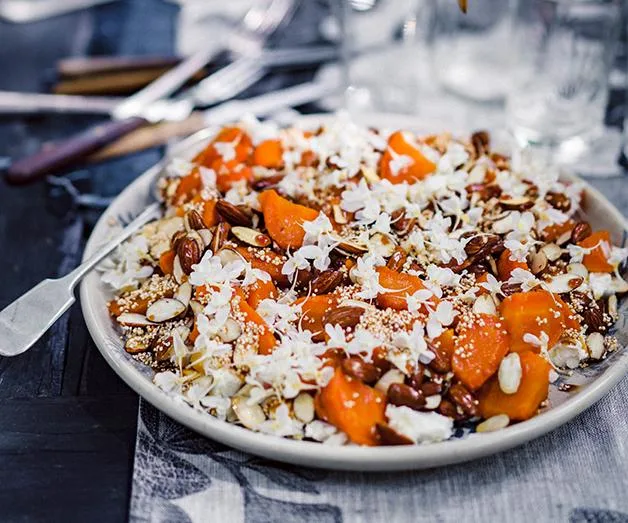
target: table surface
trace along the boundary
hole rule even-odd
[[[78,302],[31,351],[13,359],[0,358],[0,512],[2,521],[123,521],[127,518],[137,414],[137,396],[108,367],[88,335]],[[172,53],[176,8],[160,0],[122,0],[115,3],[37,23],[22,25],[0,24],[0,90],[41,91],[56,59],[72,55]],[[78,263],[86,239],[98,213],[72,209],[50,193],[50,188],[44,183],[13,189],[0,180],[0,273],[4,284],[0,288],[0,309],[42,279],[66,273]],[[79,116],[0,117],[0,157],[16,157],[36,150],[42,142],[57,138],[96,122],[95,118]],[[138,174],[157,161],[163,151],[152,150],[75,173],[84,189],[108,196],[114,195]],[[625,212],[628,202],[628,189],[622,178],[595,182]]]

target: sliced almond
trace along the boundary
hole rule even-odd
[[[505,414],[498,414],[487,419],[481,423],[476,426],[476,432],[482,433],[485,432],[491,432],[503,429],[507,427],[510,423],[510,418]]]
[[[192,293],[192,287],[190,283],[186,281],[179,286],[173,297],[175,299],[182,303],[186,308],[189,304],[191,299]]]
[[[200,215],[197,210],[192,209],[186,213],[183,220],[185,228],[188,231],[203,229],[205,225]]]
[[[197,230],[197,232],[203,241],[204,244],[204,248],[207,248],[211,246],[211,243],[213,238],[213,234],[211,230],[205,228]]]
[[[144,326],[155,325],[155,323],[147,319],[145,315],[134,313],[123,313],[115,319],[119,324],[127,326]]]
[[[442,400],[442,398],[440,394],[435,394],[433,395],[428,396],[425,398],[426,404],[425,402],[424,408],[428,410],[434,410],[439,407],[440,404]]]
[[[377,382],[374,387],[378,390],[386,394],[390,385],[396,383],[403,384],[405,380],[405,376],[399,369],[393,368],[386,372]]]
[[[493,223],[492,228],[492,232],[499,234],[505,234],[513,230],[513,227],[510,218],[510,212],[509,212],[498,220]]]
[[[560,258],[562,254],[562,250],[557,244],[553,243],[549,243],[545,245],[539,250],[546,256],[548,261],[555,261]]]
[[[332,208],[333,209],[333,213],[334,221],[338,224],[342,225],[348,223],[347,217],[345,213],[338,204],[334,204]]]
[[[217,254],[220,259],[223,266],[236,261],[242,261],[243,257],[239,253],[233,249],[229,248],[224,248],[219,250]]]
[[[566,268],[569,274],[573,274],[574,275],[579,276],[585,280],[588,278],[589,272],[585,265],[581,263],[570,263]]]
[[[496,316],[497,314],[497,309],[494,301],[492,297],[488,294],[483,294],[476,299],[473,305],[472,309],[474,313],[479,314],[486,314]]]
[[[231,226],[226,222],[221,222],[214,227],[213,232],[213,236],[210,248],[213,253],[218,252],[223,245],[227,239]]]
[[[146,317],[151,321],[159,323],[172,319],[183,313],[186,309],[186,306],[177,299],[169,298],[162,298],[149,306],[146,313]]]
[[[531,198],[523,196],[524,197],[502,198],[499,200],[500,204],[505,208],[511,210],[525,210],[530,208],[534,205],[534,201]]]
[[[570,292],[578,288],[584,282],[584,278],[575,274],[565,273],[567,274],[560,274],[553,277],[546,282],[547,288],[550,292],[557,294],[561,294]]]
[[[619,317],[618,312],[618,300],[616,295],[611,295],[608,299],[608,304],[607,311],[613,320],[613,321],[617,321],[618,317]]]
[[[619,277],[614,277],[612,281],[611,288],[612,292],[613,292],[617,294],[622,294],[628,292],[628,282],[626,282],[623,278]]]
[[[232,399],[232,408],[240,422],[247,428],[254,430],[258,428],[260,424],[267,419],[261,406],[257,404],[249,405],[245,396],[237,396]]]
[[[294,400],[293,405],[294,414],[296,418],[305,423],[313,421],[315,414],[314,402],[313,397],[309,394],[305,392],[302,392],[298,394]]]
[[[127,353],[134,354],[144,352],[150,349],[150,340],[147,340],[145,336],[133,336],[126,339],[125,344],[125,349]]]
[[[378,232],[371,236],[369,240],[373,251],[385,258],[390,258],[394,253],[396,248],[396,244],[394,240],[389,236],[385,234]]]
[[[173,266],[173,275],[177,283],[181,284],[187,280],[187,276],[183,270],[181,264],[180,259],[177,254],[174,259]]]
[[[246,244],[251,246],[263,248],[264,247],[268,247],[271,243],[271,239],[266,235],[256,230],[247,227],[239,226],[234,226],[230,230],[236,238]]]
[[[501,391],[506,394],[513,394],[517,392],[521,383],[522,371],[521,361],[517,352],[512,352],[502,359],[498,372],[498,380]]]
[[[346,239],[336,236],[335,238],[338,242],[336,249],[348,255],[360,255],[368,252],[368,248],[364,245],[351,240]]]
[[[571,230],[565,232],[559,236],[556,240],[556,244],[560,246],[562,246],[566,244],[570,241],[571,237]]]
[[[587,336],[586,340],[586,344],[588,348],[589,352],[591,358],[597,360],[602,359],[605,352],[604,337],[601,333],[597,332],[593,332]]]
[[[204,306],[199,302],[195,300],[191,300],[189,304],[189,306],[192,311],[195,315],[202,313],[204,310]]]
[[[242,331],[240,326],[238,322],[232,318],[228,318],[218,332],[218,335],[223,342],[228,343],[234,341],[241,335]]]
[[[547,268],[548,264],[548,259],[545,253],[541,250],[533,254],[530,261],[530,269],[532,273],[536,275],[541,273]]]

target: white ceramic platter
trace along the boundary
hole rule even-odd
[[[152,383],[152,371],[132,359],[124,350],[120,336],[109,316],[106,305],[111,296],[101,283],[97,272],[92,272],[84,281],[81,288],[81,303],[87,326],[101,353],[117,374],[142,397],[175,420],[208,437],[240,450],[285,462],[333,469],[356,470],[388,470],[421,469],[467,461],[511,448],[544,434],[565,423],[602,398],[628,372],[628,350],[621,349],[599,364],[577,371],[567,381],[576,386],[569,392],[562,392],[553,386],[550,395],[550,406],[536,417],[497,432],[471,435],[467,437],[429,445],[388,447],[335,447],[312,442],[290,440],[253,432],[245,428],[224,422],[189,406],[180,399],[163,391]],[[98,222],[86,246],[85,257],[89,257],[110,234],[117,217],[138,214],[150,199],[151,182],[162,171],[162,165],[157,165],[142,175],[117,197]],[[626,228],[625,218],[596,190],[587,185],[584,212],[594,228],[610,229],[614,243],[623,244]],[[442,131],[433,127],[427,129],[411,118],[387,115],[371,115],[359,119],[369,126],[412,129],[421,132]],[[209,129],[192,141],[183,142],[171,152],[171,156],[188,157],[211,136],[213,130]],[[622,312],[617,333],[622,348],[628,344],[627,315]],[[310,116],[305,119],[313,124],[326,116]]]

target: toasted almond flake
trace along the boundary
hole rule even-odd
[[[379,232],[370,237],[369,243],[372,245],[373,250],[385,258],[390,258],[395,251],[396,247],[396,243],[391,236]]]
[[[334,204],[332,208],[333,210],[334,221],[338,224],[343,225],[348,223],[347,217],[345,213],[338,204]]]
[[[498,372],[498,378],[500,389],[506,394],[513,394],[518,391],[522,375],[522,370],[520,358],[517,353],[512,353],[504,357],[500,365]]]
[[[379,176],[374,169],[369,168],[365,167],[362,167],[360,172],[367,182],[372,184],[376,183],[380,181],[380,177]]]
[[[116,319],[119,324],[127,326],[144,326],[155,325],[155,323],[147,319],[147,317],[141,314],[133,313],[124,313],[119,316]]]
[[[293,404],[294,413],[297,419],[305,423],[313,421],[315,414],[314,401],[311,395],[305,392],[301,392],[295,397]]]
[[[560,274],[553,277],[547,281],[547,290],[553,293],[558,294],[567,293],[576,289],[585,281],[581,276],[567,273],[568,274]]]
[[[159,323],[172,319],[176,317],[185,311],[186,307],[185,305],[176,299],[170,298],[163,298],[158,300],[149,306],[146,313],[146,317],[151,321]]]
[[[543,246],[540,250],[546,257],[548,261],[554,261],[558,260],[561,256],[563,251],[556,243],[548,243]]]
[[[204,228],[205,229],[201,229],[197,230],[197,232],[203,241],[205,248],[208,248],[211,244],[213,238],[213,234],[211,230]]]
[[[179,286],[173,297],[175,299],[182,303],[186,308],[189,304],[191,299],[192,293],[192,285],[186,281]]]
[[[180,259],[177,254],[174,259],[173,266],[173,275],[177,283],[181,284],[187,281],[187,276],[183,270],[181,264]]]
[[[232,318],[228,318],[218,332],[218,335],[223,342],[228,343],[236,340],[241,334],[242,330],[238,322]]]
[[[192,311],[195,315],[202,313],[204,309],[204,306],[199,302],[195,300],[191,300],[189,304],[190,307]]]
[[[593,332],[587,336],[586,340],[586,344],[588,348],[589,352],[591,358],[597,360],[602,359],[605,352],[604,337],[601,333],[597,332]]]
[[[219,250],[217,255],[220,259],[223,266],[236,261],[242,261],[244,258],[236,251],[230,248],[223,248]]]
[[[618,317],[618,300],[616,295],[611,295],[608,299],[608,313],[614,321],[617,321]]]
[[[424,406],[425,409],[432,410],[438,408],[442,400],[442,399],[441,395],[437,394],[429,396],[426,397],[426,402]]]
[[[530,262],[530,269],[533,274],[538,275],[546,269],[548,265],[548,259],[546,255],[543,250],[542,250],[532,255]]]
[[[249,404],[245,396],[237,396],[232,398],[232,408],[240,422],[246,427],[253,430],[257,429],[261,423],[265,421],[266,417],[262,408],[259,404]]]
[[[487,419],[481,423],[476,426],[476,432],[482,433],[487,432],[491,432],[504,429],[510,424],[510,418],[505,414],[498,414]]]
[[[572,263],[567,266],[568,273],[579,276],[585,280],[587,279],[589,274],[588,270],[584,264],[580,263]]]
[[[474,313],[481,314],[479,313],[497,316],[497,309],[494,301],[490,294],[483,294],[476,299],[473,305],[472,309]]]
[[[270,238],[266,235],[256,230],[247,227],[239,226],[233,226],[231,231],[237,239],[251,246],[260,247],[260,248],[269,246],[271,242]]]
[[[384,393],[387,393],[389,387],[394,383],[398,383],[403,384],[405,380],[405,376],[400,370],[396,369],[390,369],[381,377],[375,385],[375,389],[376,389]]]

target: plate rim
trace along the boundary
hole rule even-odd
[[[128,361],[114,354],[120,347],[112,348],[100,328],[98,318],[103,313],[96,310],[97,285],[89,285],[89,276],[81,282],[80,295],[82,312],[91,337],[106,361],[128,386],[162,412],[198,433],[238,450],[289,463],[328,469],[358,471],[387,471],[424,469],[464,462],[501,452],[537,438],[568,422],[605,396],[628,372],[628,349],[624,348],[623,353],[595,380],[561,404],[528,420],[495,432],[459,439],[429,444],[393,447],[329,446],[317,442],[299,441],[263,434],[219,420],[186,404],[181,398],[160,389]],[[140,175],[119,194],[98,220],[86,244],[83,260],[93,253],[107,228],[107,222],[117,204],[146,186],[174,154],[166,154],[163,159]],[[599,191],[584,180],[586,191],[612,214],[614,219],[623,225],[624,231],[628,230],[627,221],[616,207]],[[400,122],[411,128],[416,128],[417,120],[411,116],[382,113],[371,113],[358,119],[372,122],[376,120]],[[192,142],[212,133],[210,127],[175,145],[174,151],[186,151]],[[333,116],[327,113],[301,116],[300,121],[320,122]],[[566,177],[583,181],[574,176]]]

